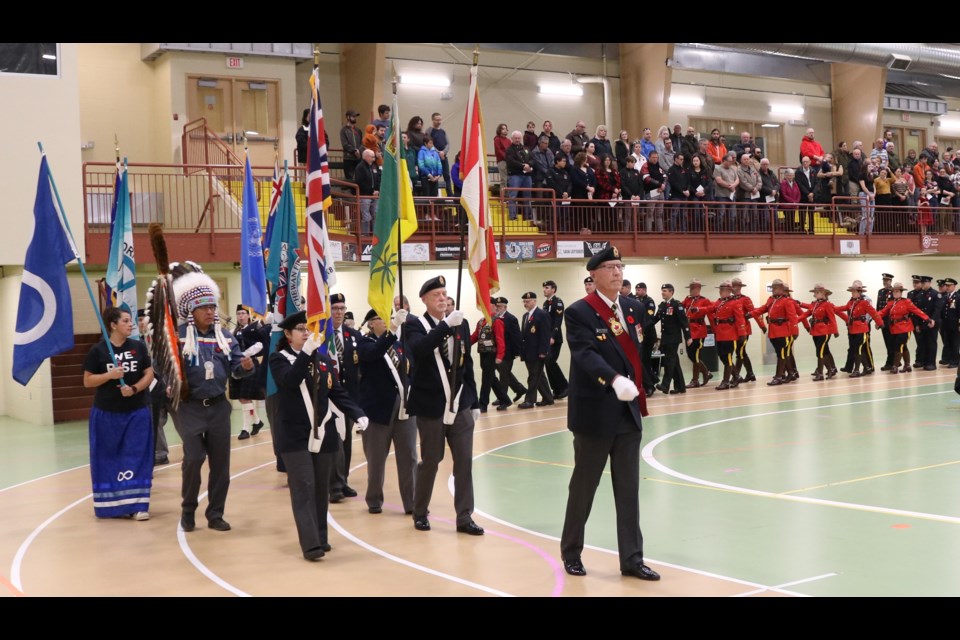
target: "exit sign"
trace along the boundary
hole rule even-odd
[[[230,69],[242,69],[244,66],[243,58],[241,57],[228,56],[226,59],[226,67]]]

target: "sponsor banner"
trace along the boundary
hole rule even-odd
[[[438,243],[435,246],[435,260],[458,260],[460,255],[460,243]]]
[[[330,240],[329,243],[329,248],[331,255],[331,259],[335,262],[339,262],[343,261],[343,253],[342,244],[340,241]]]
[[[840,255],[860,255],[860,240],[842,240],[840,243]]]
[[[371,260],[372,248],[373,244],[364,244],[362,250],[360,257],[362,262],[368,262]]]
[[[358,246],[356,243],[342,243],[342,261],[356,262],[359,261]]]
[[[429,253],[429,243],[404,243],[401,247],[401,257],[404,262],[427,262],[430,260]]]
[[[535,252],[534,242],[530,241],[505,241],[505,248],[506,258],[510,260],[526,260],[534,258]]]
[[[554,258],[554,248],[552,243],[548,242],[537,242],[535,249],[535,255],[537,259]]]
[[[583,245],[584,257],[591,257],[603,251],[610,245],[610,241],[583,241]]]
[[[939,253],[939,238],[927,235],[923,235],[922,241],[923,253]]]
[[[580,259],[584,258],[585,253],[584,242],[582,241],[557,241],[557,247],[556,256],[561,259],[566,258],[571,258]]]

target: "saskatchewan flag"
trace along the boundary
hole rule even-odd
[[[368,302],[384,321],[389,321],[393,308],[393,301],[400,247],[418,228],[412,193],[412,186],[406,164],[396,97],[394,96],[392,107],[392,116],[383,159],[380,193],[374,227],[374,238],[371,253]]]

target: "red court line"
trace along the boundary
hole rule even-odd
[[[7,588],[14,597],[25,597],[25,594],[14,586],[4,575],[0,575],[0,584]]]

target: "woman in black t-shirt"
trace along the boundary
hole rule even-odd
[[[139,520],[149,520],[148,514],[154,454],[152,421],[147,394],[154,377],[149,355],[143,342],[129,339],[134,327],[131,313],[111,306],[102,312],[103,321],[108,330],[114,354],[112,358],[104,340],[92,347],[85,360],[83,383],[86,388],[96,388],[94,405],[90,413],[90,458],[95,516],[103,518],[127,517]]]

